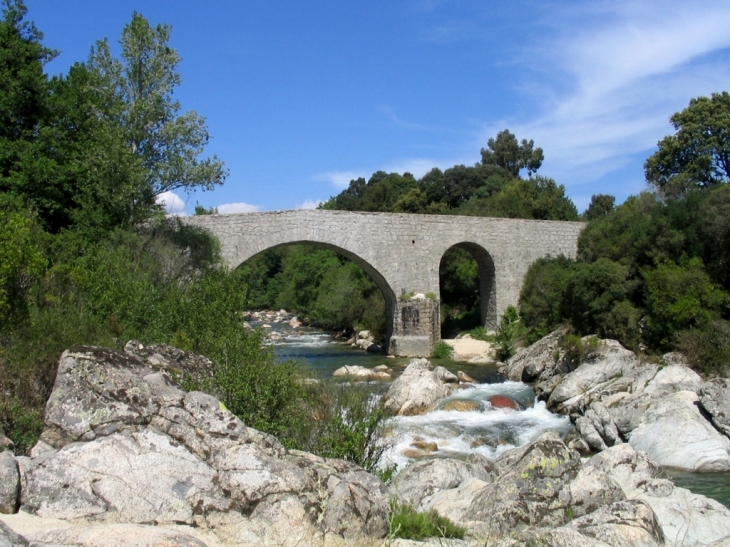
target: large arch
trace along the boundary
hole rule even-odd
[[[386,307],[386,330],[384,343],[383,347],[387,349],[393,334],[395,312],[397,300],[393,290],[381,273],[366,260],[355,253],[344,248],[333,244],[303,239],[295,239],[288,241],[268,246],[240,261],[235,267],[239,267],[244,264],[249,260],[263,252],[281,247],[292,245],[307,245],[333,251],[344,256],[360,267],[375,283],[385,299]]]
[[[450,246],[442,255],[441,260],[447,251],[453,248],[458,248],[466,251],[473,257],[477,264],[479,277],[481,324],[489,330],[496,330],[498,323],[497,300],[497,279],[494,260],[489,252],[483,247],[475,242],[463,241]]]

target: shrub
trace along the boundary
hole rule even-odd
[[[600,342],[598,338],[594,336],[588,337],[585,341],[581,337],[573,334],[567,334],[560,340],[560,346],[564,353],[564,357],[571,369],[575,368],[585,359],[598,349]]]
[[[502,315],[499,326],[494,337],[496,355],[499,360],[505,361],[511,357],[515,352],[515,345],[521,339],[525,332],[525,330],[521,322],[519,314],[517,310],[514,306],[509,306]]]
[[[685,356],[692,367],[708,375],[727,375],[730,365],[730,322],[722,320],[717,320],[708,323],[699,328],[694,328],[679,332],[677,336],[677,347]]]
[[[434,347],[432,353],[432,357],[436,359],[445,359],[450,358],[451,354],[453,350],[451,346],[447,343],[441,339]]]
[[[463,539],[466,532],[464,528],[455,524],[449,519],[440,515],[436,510],[425,512],[418,512],[410,504],[402,504],[392,501],[389,538],[398,538],[420,540],[431,537]]]

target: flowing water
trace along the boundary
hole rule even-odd
[[[432,359],[433,365],[441,365],[455,373],[460,370],[468,374],[481,383],[470,388],[461,390],[439,403],[436,409],[421,416],[395,417],[390,420],[389,441],[393,444],[384,457],[384,462],[402,468],[415,457],[421,456],[438,446],[434,456],[453,457],[464,457],[471,453],[478,453],[492,459],[508,449],[525,445],[547,430],[555,430],[564,435],[572,428],[569,417],[550,413],[542,401],[537,401],[531,387],[524,383],[505,381],[493,365],[475,365],[443,359]],[[275,342],[275,352],[281,360],[295,359],[322,378],[330,378],[336,369],[346,365],[359,365],[369,368],[384,364],[392,369],[394,377],[399,375],[411,359],[395,359],[353,348],[323,331],[310,328],[291,329],[287,324],[273,323],[272,330],[285,337]],[[730,473],[698,474],[669,470],[677,486],[714,498],[730,508]],[[519,404],[519,410],[492,408],[489,399],[495,395],[505,395]],[[375,394],[382,394],[387,388],[387,383],[371,382]],[[448,410],[450,403],[454,402],[472,410],[462,411]]]

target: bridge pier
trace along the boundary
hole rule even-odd
[[[420,294],[410,298],[399,298],[395,307],[392,325],[393,331],[388,342],[387,353],[393,355],[405,357],[430,357],[434,347],[440,339],[440,303],[439,299],[424,297]]]

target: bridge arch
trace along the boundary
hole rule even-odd
[[[386,325],[386,330],[383,348],[388,348],[391,337],[393,333],[394,321],[397,300],[394,292],[390,285],[384,277],[371,263],[352,251],[334,244],[320,241],[316,241],[305,239],[293,239],[283,242],[269,245],[244,259],[234,266],[239,267],[254,257],[266,251],[290,245],[307,245],[332,251],[344,256],[360,267],[375,283],[385,299]]]

